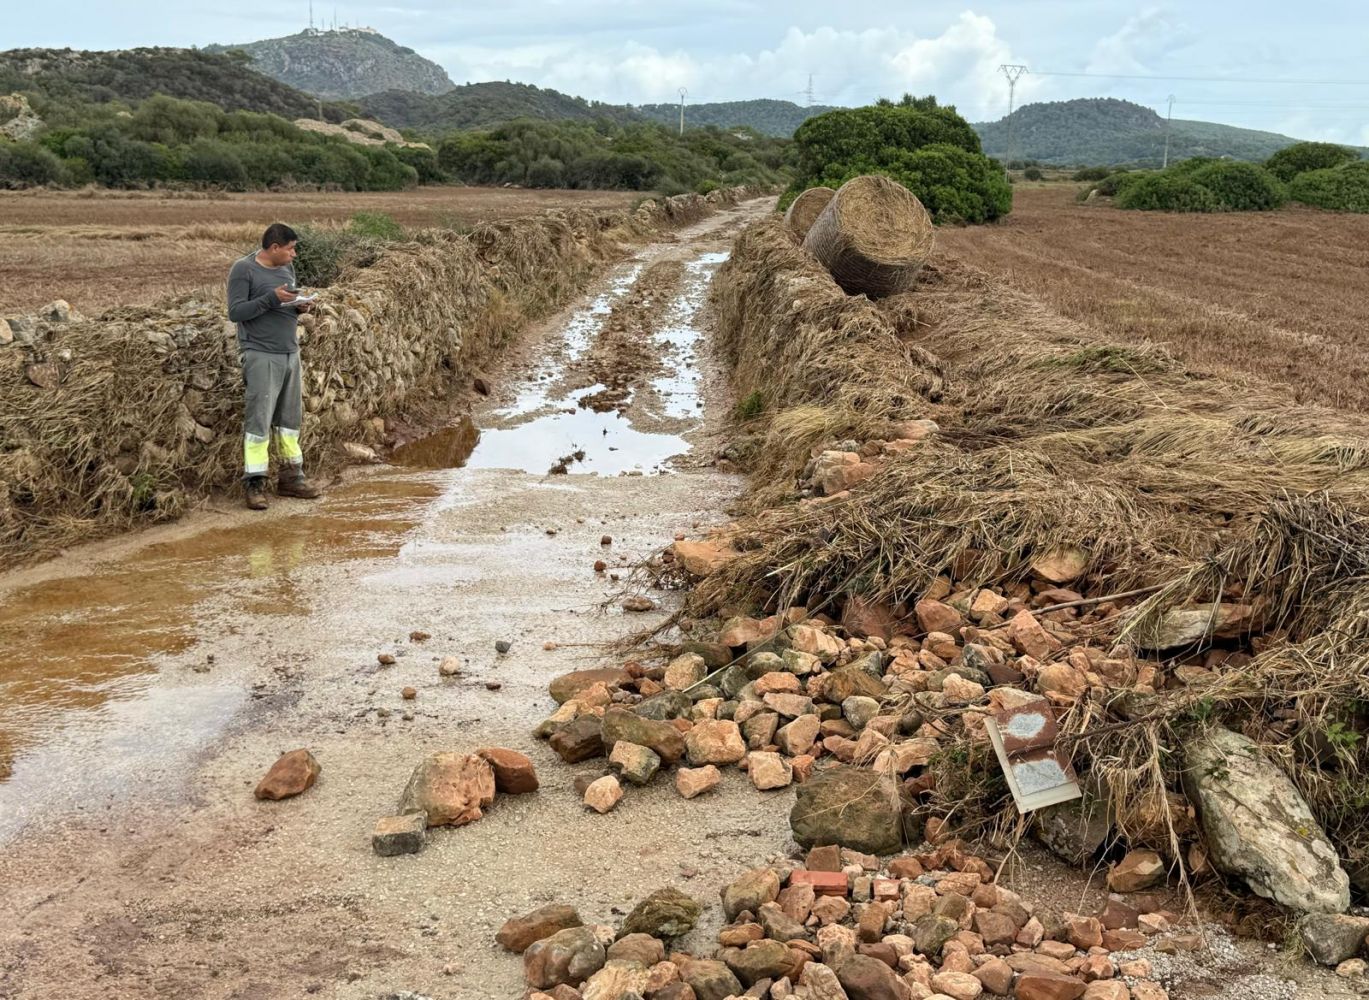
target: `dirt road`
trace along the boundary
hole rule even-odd
[[[587,922],[605,921],[667,883],[707,898],[740,869],[764,862],[784,842],[787,796],[762,797],[735,771],[711,799],[682,801],[668,782],[633,790],[609,816],[587,813],[572,787],[573,774],[530,731],[553,706],[545,686],[559,672],[613,661],[595,645],[642,628],[671,605],[643,616],[624,613],[614,598],[629,565],[675,534],[714,519],[741,483],[708,467],[731,400],[700,339],[704,290],[736,227],[769,207],[752,202],[642,251],[512,354],[474,420],[484,432],[461,468],[451,468],[474,436],[458,428],[406,453],[411,468],[388,468],[336,488],[321,502],[280,501],[265,520],[235,510],[201,513],[191,523],[72,556],[2,581],[0,700],[0,843],[0,997],[375,998],[406,990],[435,998],[520,996],[522,964],[492,943],[503,919],[551,900],[575,903]],[[504,745],[532,755],[543,784],[535,795],[500,798],[484,819],[460,830],[436,830],[421,855],[379,859],[368,843],[375,818],[391,812],[413,766],[426,752]],[[317,786],[296,800],[259,804],[250,789],[280,751],[309,746],[324,768]],[[467,663],[459,677],[439,678],[436,661],[453,654]],[[591,568],[600,557],[624,575],[619,584]],[[603,395],[606,370],[622,390]],[[716,925],[694,932],[706,943]]]

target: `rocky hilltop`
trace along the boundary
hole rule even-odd
[[[258,71],[288,85],[324,98],[351,99],[388,90],[400,90],[432,95],[443,94],[455,86],[440,66],[369,28],[344,28],[335,30],[306,29],[294,35],[240,44],[207,46],[207,52],[240,50],[247,54]]]

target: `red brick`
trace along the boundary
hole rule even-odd
[[[789,881],[790,885],[812,885],[816,895],[846,896],[848,887],[846,874],[839,872],[814,871],[805,869],[797,869],[792,872]]]

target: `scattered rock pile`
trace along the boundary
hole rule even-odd
[[[515,795],[537,791],[539,784],[533,764],[525,755],[506,748],[483,748],[471,753],[439,752],[431,754],[416,766],[400,798],[396,815],[383,817],[377,821],[372,838],[373,849],[382,856],[416,853],[424,846],[427,829],[440,826],[463,826],[480,819],[495,800],[496,794]]]
[[[740,997],[785,1000],[962,1000],[998,996],[1034,1000],[1167,1000],[1167,990],[1153,978],[1150,962],[1136,952],[1197,952],[1205,947],[1201,935],[1179,932],[1177,915],[1152,908],[1154,900],[1113,895],[1097,914],[1040,915],[1019,895],[995,884],[993,867],[957,842],[947,842],[888,860],[828,844],[811,849],[802,864],[754,869],[722,888],[720,901],[726,922],[718,934],[718,948],[706,956],[670,949],[673,940],[693,929],[700,915],[697,902],[669,887],[644,899],[617,929],[606,925],[585,927],[573,907],[555,904],[507,921],[496,938],[508,950],[522,954],[531,1000],[727,1000]]]
[[[1162,691],[1198,688],[1249,661],[1249,654],[1224,648],[1177,659],[1096,642],[1115,633],[1130,611],[1125,600],[1089,600],[1069,586],[1084,570],[1083,553],[1065,546],[1037,558],[1030,582],[961,590],[942,577],[910,608],[847,598],[837,618],[798,607],[768,618],[736,617],[725,622],[714,641],[683,641],[662,666],[638,664],[560,676],[551,687],[560,707],[536,730],[568,764],[607,758],[606,776],[586,775],[580,785],[597,789],[586,803],[602,813],[673,765],[678,793],[692,799],[718,784],[722,768],[738,768],[763,792],[798,785],[789,822],[800,845],[835,843],[876,854],[897,852],[943,815],[982,820],[1013,806],[991,747],[986,720],[1031,705],[1062,719],[1106,718],[1103,705],[1125,720],[1144,716]],[[1294,912],[1340,913],[1350,905],[1350,880],[1309,808],[1277,766],[1245,737],[1216,727],[1186,746],[1185,788],[1160,797],[1112,795],[1099,766],[1081,773],[1082,799],[1032,813],[1031,827],[1042,842],[1071,863],[1093,863],[1114,843],[1131,848],[1108,872],[1109,887],[1126,893],[1161,885],[1182,865],[1191,880],[1217,869]],[[675,542],[670,559],[706,576],[737,555],[723,536],[701,542]],[[847,465],[824,461],[826,450],[814,461],[814,475]],[[1230,615],[1248,618],[1254,610],[1232,604]]]

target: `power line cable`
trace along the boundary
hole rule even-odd
[[[1369,80],[1316,80],[1243,77],[1170,76],[1162,75],[1123,74],[1031,70],[1033,76],[1074,77],[1163,81],[1206,82],[1250,84],[1276,84],[1319,86],[1369,86]]]

